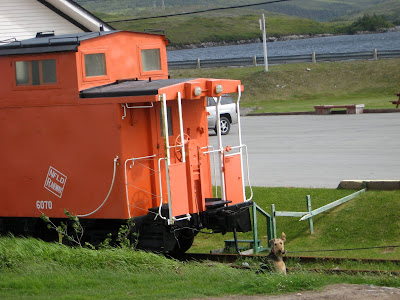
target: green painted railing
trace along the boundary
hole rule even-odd
[[[265,248],[260,245],[259,247],[258,238],[258,218],[257,213],[259,213],[266,218],[267,231],[268,241],[268,247],[270,247],[269,240],[273,238],[276,238],[276,232],[274,236],[273,234],[273,230],[272,217],[259,206],[254,202],[253,203],[252,209],[253,225],[253,253],[256,254],[263,251],[269,250],[269,248]]]
[[[276,216],[291,217],[300,217],[300,221],[309,219],[309,229],[311,234],[315,233],[314,232],[313,216],[315,216],[319,214],[342,204],[354,198],[360,194],[366,191],[366,189],[361,189],[363,190],[358,191],[347,196],[330,203],[314,210],[312,210],[311,199],[310,195],[306,195],[307,208],[307,212],[278,211],[275,210],[275,205],[271,204],[272,231],[272,236],[276,237]]]

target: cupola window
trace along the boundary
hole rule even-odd
[[[31,85],[33,86],[53,84],[57,83],[56,59],[49,59],[47,60],[18,61],[15,62],[15,66],[16,86],[27,86]]]
[[[91,77],[102,76],[107,75],[105,53],[97,53],[93,54],[86,54],[84,55],[85,67],[85,76],[87,77]]]

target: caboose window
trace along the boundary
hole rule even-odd
[[[15,61],[16,86],[31,85],[36,86],[41,85],[52,84],[57,83],[56,60],[54,59],[50,59],[48,60],[43,60],[21,61]]]
[[[144,72],[149,71],[161,70],[161,62],[160,49],[142,49],[141,52],[142,68]]]
[[[85,73],[86,77],[90,77],[101,76],[107,75],[105,53],[98,53],[94,54],[86,54],[84,55],[85,67]]]

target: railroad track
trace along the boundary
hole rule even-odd
[[[247,255],[230,254],[220,253],[216,254],[200,253],[186,253],[176,258],[179,260],[197,260],[199,261],[206,260],[224,262],[233,262],[241,258],[252,258],[261,260],[265,255],[253,255],[255,254]],[[315,262],[328,261],[336,263],[347,261],[357,261],[367,263],[382,263],[389,262],[400,265],[400,259],[376,259],[354,258],[325,257],[313,256],[299,256],[285,255],[284,260],[296,259],[301,263],[310,263]]]
[[[256,270],[254,271],[260,270],[260,268],[251,266],[245,264],[237,265],[233,264],[240,259],[247,258],[252,258],[256,260],[262,261],[265,256],[259,255],[249,255],[227,254],[187,253],[186,253],[185,254],[175,258],[182,261],[203,261],[207,260],[211,261],[215,261],[223,263],[231,263],[233,268]],[[396,259],[376,259],[354,258],[323,257],[299,256],[287,256],[283,259],[286,261],[294,260],[300,264],[319,263],[328,262],[338,264],[345,262],[374,263],[392,263],[400,266],[400,260]],[[287,269],[288,273],[299,271],[308,271],[329,274],[346,274],[351,275],[360,274],[385,275],[400,276],[400,271],[396,270],[378,270],[356,269],[343,269],[339,267],[331,268],[314,268],[316,267],[309,268],[301,266],[303,267],[288,267]]]

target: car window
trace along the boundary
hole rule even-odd
[[[207,106],[216,106],[216,102],[213,97],[207,97]]]
[[[230,104],[234,103],[232,98],[228,95],[223,95],[221,99],[221,103],[222,105],[226,104]]]
[[[231,104],[234,103],[234,102],[231,96],[227,94],[223,94],[221,100],[221,105]],[[216,106],[216,97],[207,97],[207,106]]]

